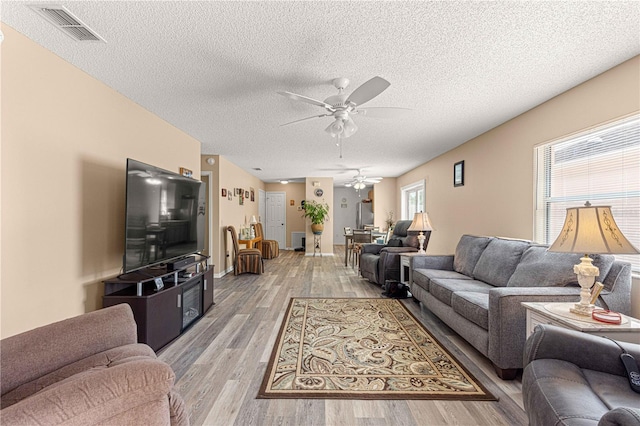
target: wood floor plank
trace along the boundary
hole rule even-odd
[[[319,426],[388,425],[515,425],[528,423],[522,407],[521,380],[501,381],[493,372],[490,362],[426,309],[411,299],[403,300],[404,304],[461,363],[497,397],[499,401],[456,402],[452,401],[261,399],[256,398],[275,341],[291,297],[381,297],[382,289],[359,276],[357,269],[344,265],[344,246],[334,246],[334,256],[310,257],[301,252],[281,251],[279,257],[265,261],[265,273],[261,275],[247,274],[236,276],[229,274],[215,281],[215,305],[181,337],[159,352],[159,358],[171,364],[176,374],[176,386],[186,403],[192,425],[224,426],[229,425],[315,425]]]

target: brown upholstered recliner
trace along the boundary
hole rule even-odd
[[[130,305],[120,304],[51,324],[1,340],[0,365],[2,372],[0,417],[5,425],[29,424],[100,425],[189,425],[189,419],[183,400],[173,389],[175,374],[169,365],[157,359],[153,350],[147,345],[137,343],[137,329]]]
[[[238,239],[235,227],[229,225],[227,229],[231,236],[234,250],[234,275],[236,275],[248,272],[250,273],[261,274],[264,272],[264,268],[262,255],[260,249],[252,248],[240,249],[239,246]]]
[[[260,223],[255,223],[256,236],[262,237],[263,239],[262,241],[258,243],[262,254],[262,257],[266,259],[271,259],[277,257],[279,254],[279,246],[278,241],[274,240],[268,240],[264,239],[264,234],[262,224]]]

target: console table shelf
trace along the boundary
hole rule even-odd
[[[202,267],[197,263],[176,271],[168,271],[164,269],[149,269],[143,272],[134,273],[104,282],[103,307],[126,303],[131,306],[137,324],[138,338],[139,342],[147,344],[157,351],[176,338],[203,316],[214,303],[214,266]],[[156,286],[156,279],[161,280],[164,286],[158,290]]]

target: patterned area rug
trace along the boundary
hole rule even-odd
[[[259,394],[257,398],[330,398],[353,399],[442,399],[465,400],[496,400],[491,394],[444,349],[397,299],[372,299],[292,298],[279,333]]]

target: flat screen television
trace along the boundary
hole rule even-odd
[[[126,177],[125,240],[125,247],[123,259],[123,272],[127,273],[149,267],[156,266],[202,251],[204,247],[205,201],[205,191],[203,183],[197,180],[131,159],[127,159]]]

